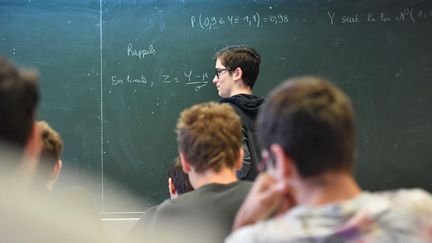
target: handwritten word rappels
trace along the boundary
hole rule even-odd
[[[134,49],[132,43],[129,43],[127,47],[127,56],[129,56],[136,57],[140,59],[144,59],[146,55],[156,55],[156,48],[155,50],[152,44],[147,48],[149,49]]]

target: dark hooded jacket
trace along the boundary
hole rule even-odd
[[[260,154],[260,150],[257,139],[255,125],[256,119],[260,106],[263,104],[264,100],[263,98],[258,96],[245,94],[239,94],[227,98],[223,98],[219,103],[227,103],[231,105],[235,109],[236,113],[240,116],[242,121],[243,141],[243,148],[244,152],[243,165],[241,169],[237,173],[237,177],[242,180],[254,181],[258,173],[257,165],[261,158]]]

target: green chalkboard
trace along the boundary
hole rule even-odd
[[[278,1],[268,0],[246,1],[231,0],[217,1],[183,0],[137,1],[43,1],[29,0],[24,1],[0,1],[0,52],[20,63],[40,69],[42,98],[39,118],[47,120],[61,133],[65,141],[64,159],[65,163],[64,178],[85,171],[92,172],[98,183],[89,188],[99,200],[104,212],[125,212],[142,211],[146,206],[126,207],[112,198],[122,191],[114,183],[124,185],[128,190],[156,203],[167,197],[165,174],[177,151],[174,129],[180,111],[193,104],[218,99],[216,91],[212,84],[214,63],[211,58],[217,50],[228,45],[245,44],[255,47],[262,56],[261,72],[254,93],[264,96],[279,83],[289,77],[308,74],[324,76],[334,81],[351,96],[356,110],[359,148],[355,175],[364,189],[379,190],[400,187],[421,187],[432,192],[432,183],[430,159],[432,155],[432,15],[432,1],[379,0],[375,1],[320,0],[310,1]]]

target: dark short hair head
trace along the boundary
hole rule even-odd
[[[217,172],[223,167],[234,168],[239,157],[240,149],[242,145],[242,129],[240,117],[235,112],[233,108],[227,104],[220,104],[213,102],[209,102],[192,106],[182,112],[178,121],[176,130],[177,134],[177,139],[180,152],[183,153],[190,165],[199,173],[210,169]]]
[[[171,178],[178,194],[180,195],[181,194],[194,190],[194,189],[191,184],[189,179],[188,174],[183,171],[179,157],[176,157],[175,161],[174,162],[170,168],[168,172],[168,177]]]
[[[243,72],[243,76],[242,77],[245,84],[253,88],[258,76],[259,72],[261,58],[257,51],[250,47],[243,45],[234,45],[222,49],[215,54],[215,60],[220,59],[221,63],[231,72],[237,68],[241,68]]]
[[[37,80],[38,76],[36,71],[26,70],[20,70],[7,60],[4,58],[0,57],[0,141],[13,146],[23,149],[30,135],[34,121],[35,111],[39,96],[37,86]]]
[[[269,96],[260,111],[258,118],[258,127],[261,144],[267,150],[271,144],[278,144],[283,148],[284,152],[292,158],[301,176],[305,178],[316,176],[328,171],[334,171],[351,170],[354,159],[356,143],[354,115],[350,100],[340,89],[328,81],[314,77],[299,77],[288,80],[276,88]]]

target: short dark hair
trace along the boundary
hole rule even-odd
[[[5,57],[0,57],[0,137],[0,141],[19,148],[24,149],[31,132],[33,125],[35,116],[35,112],[39,96],[37,85],[38,76],[36,71],[32,70],[20,70],[11,63]]]
[[[181,194],[194,190],[194,189],[191,184],[189,179],[188,174],[183,171],[179,157],[176,157],[173,164],[170,168],[168,172],[168,177],[171,178],[178,194]]]
[[[250,47],[243,45],[234,45],[222,49],[215,54],[215,61],[219,58],[221,62],[230,72],[234,70],[238,67],[242,68],[243,74],[242,78],[245,84],[253,88],[259,73],[259,70],[261,58],[257,51]]]
[[[220,104],[213,102],[206,103],[198,104],[186,109],[182,112],[178,121],[176,130],[179,149],[185,156],[190,165],[199,173],[211,169],[217,172],[223,167],[234,168],[239,157],[240,149],[242,145],[242,128],[240,118],[229,104]]]
[[[348,97],[338,88],[326,80],[314,77],[299,77],[288,80],[274,90],[266,100],[260,111],[258,118],[258,127],[261,144],[265,149],[269,149],[270,145],[274,143],[281,145],[285,153],[291,157],[296,165],[301,177],[305,178],[316,176],[328,171],[351,170],[354,159],[356,146],[355,125],[352,105]]]

